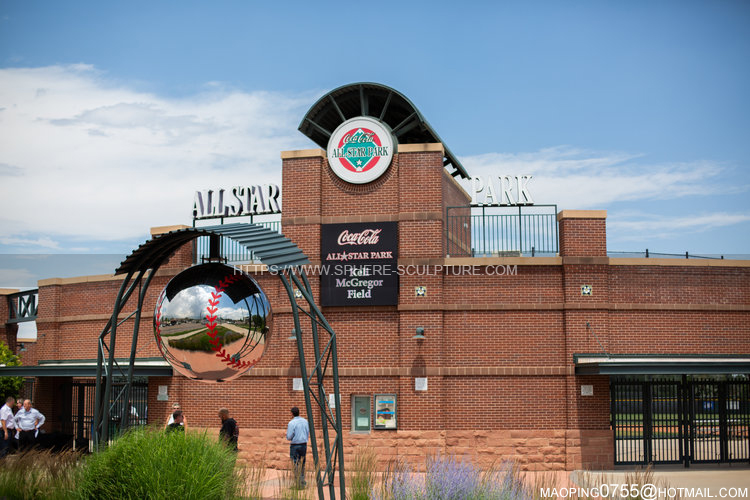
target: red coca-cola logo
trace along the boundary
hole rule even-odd
[[[377,244],[379,240],[379,235],[382,229],[366,229],[357,233],[350,233],[347,229],[340,233],[337,240],[339,245],[360,245]]]

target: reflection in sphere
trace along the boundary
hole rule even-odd
[[[266,349],[272,317],[267,297],[251,277],[223,264],[212,263],[193,266],[174,277],[163,290],[156,304],[154,323],[156,342],[162,354],[175,370],[189,378],[209,382],[228,381],[240,376],[258,362]]]

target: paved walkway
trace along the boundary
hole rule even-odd
[[[528,472],[524,473],[526,481],[532,488],[557,487],[561,498],[570,498],[571,488],[591,486],[595,484],[624,485],[636,483],[642,484],[651,483],[657,487],[657,497],[664,499],[665,495],[658,495],[658,489],[679,488],[694,489],[692,497],[685,491],[678,497],[684,500],[691,498],[727,498],[750,499],[750,468],[746,465],[729,467],[706,467],[694,466],[688,469],[680,468],[658,468],[651,477],[643,477],[643,472],[639,473],[634,469],[607,471],[580,471]],[[290,498],[282,493],[289,486],[289,472],[283,470],[267,469],[265,479],[262,484],[262,494],[264,499]],[[297,492],[299,496],[293,497],[303,499],[317,499],[317,490],[314,484],[310,481],[306,489]],[[336,498],[340,499],[339,489],[335,488]],[[563,493],[560,488],[568,488]],[[329,494],[326,488],[326,499]]]

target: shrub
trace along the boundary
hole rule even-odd
[[[234,473],[236,453],[204,433],[168,433],[153,429],[134,429],[124,434],[105,450],[88,457],[77,481],[75,494],[78,499],[123,499],[127,498],[172,499],[223,499],[236,497],[243,488],[242,477]]]

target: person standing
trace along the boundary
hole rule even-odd
[[[6,399],[6,403],[0,409],[0,424],[2,425],[3,433],[3,437],[0,443],[0,458],[4,458],[15,439],[15,421],[13,411],[13,407],[15,404],[15,397],[10,396]]]
[[[239,430],[236,421],[232,418],[229,417],[229,410],[225,408],[221,408],[219,411],[219,417],[222,421],[222,425],[219,434],[221,439],[223,439],[234,451],[238,451],[238,438]]]
[[[43,425],[46,419],[44,415],[36,409],[32,407],[31,400],[27,399],[23,402],[23,407],[15,416],[15,425],[19,432],[19,449],[31,448],[35,445],[39,428]]]
[[[172,406],[172,412],[168,418],[165,424],[165,429],[174,422],[174,412],[178,410],[182,411],[181,410],[181,407],[179,403],[174,403]],[[186,430],[187,426],[187,423],[183,413],[182,415],[182,419],[180,425],[182,425]]]
[[[172,413],[173,421],[168,426],[167,424],[166,430],[168,433],[175,432],[180,432],[184,434],[185,428],[183,424],[184,417],[182,410],[178,409]]]
[[[293,417],[288,424],[286,437],[290,444],[290,457],[292,461],[296,480],[299,486],[306,487],[305,474],[305,466],[307,446],[310,431],[308,421],[304,418],[300,417],[299,409],[292,406],[291,411]]]

